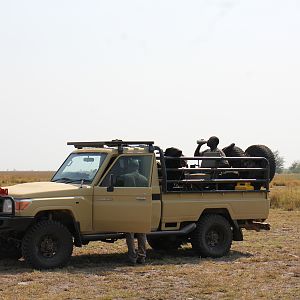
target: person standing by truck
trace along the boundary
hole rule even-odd
[[[145,263],[146,255],[146,234],[144,233],[134,233],[130,232],[132,233],[126,233],[126,242],[128,249],[128,255],[129,263],[133,265],[137,264],[136,263],[140,264],[144,264]],[[136,251],[135,246],[135,241],[134,239],[136,236],[138,243],[138,248]]]

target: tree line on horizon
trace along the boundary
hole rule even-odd
[[[288,168],[284,168],[284,166],[285,160],[283,156],[281,156],[278,150],[274,151],[273,152],[275,158],[276,166],[276,173],[280,174],[283,173],[300,173],[300,160],[294,161]]]

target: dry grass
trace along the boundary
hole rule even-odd
[[[272,208],[281,208],[287,210],[300,210],[300,180],[299,175],[293,174],[279,174],[281,175],[276,175],[274,179],[271,184],[271,191],[270,195],[271,205]]]
[[[51,171],[0,171],[0,186],[5,186],[22,183],[28,182],[45,181],[49,181],[55,172]]]
[[[300,210],[300,187],[284,187],[286,188],[273,189],[270,194],[271,206],[273,208],[282,208],[289,211],[294,210]]]
[[[279,210],[271,210],[269,221],[272,227],[270,232],[245,232],[245,242],[234,242],[230,256],[218,259],[203,259],[195,257],[189,245],[180,250],[172,253],[156,253],[148,249],[147,265],[132,267],[126,265],[126,249],[124,240],[113,244],[108,244],[97,242],[92,243],[85,247],[75,249],[71,262],[66,268],[49,271],[36,271],[28,267],[23,260],[16,261],[6,260],[0,261],[0,299],[170,299],[299,299],[300,291],[300,251],[299,247],[300,211],[287,212]]]
[[[276,175],[270,185],[272,187],[284,186],[289,187],[300,187],[300,174],[276,174]]]
[[[66,268],[49,271],[36,271],[27,266],[24,261],[0,260],[0,299],[133,299],[300,299],[300,245],[299,241],[300,225],[300,210],[288,212],[276,209],[270,211],[271,232],[245,232],[245,242],[234,242],[229,256],[218,259],[203,259],[196,257],[188,244],[178,251],[171,253],[157,253],[148,248],[148,257],[146,266],[131,267],[126,265],[126,249],[124,240],[113,244],[94,242],[83,248],[76,248],[70,263]],[[276,177],[271,193],[272,207],[299,209],[299,188],[298,179],[293,177]],[[49,180],[54,172],[0,172],[0,181],[2,186],[23,182]],[[284,187],[278,187],[278,181],[284,182]]]

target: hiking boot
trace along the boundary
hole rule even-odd
[[[136,261],[137,264],[145,264],[145,257],[138,257]]]
[[[136,265],[137,262],[137,258],[135,258],[129,257],[128,260],[128,264],[132,266]]]

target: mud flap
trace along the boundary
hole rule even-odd
[[[236,220],[233,220],[233,240],[236,241],[243,241],[243,235],[242,230],[239,226]]]
[[[83,244],[80,233],[80,223],[74,221],[74,230],[75,228],[74,235],[74,245],[77,247],[82,247]]]

